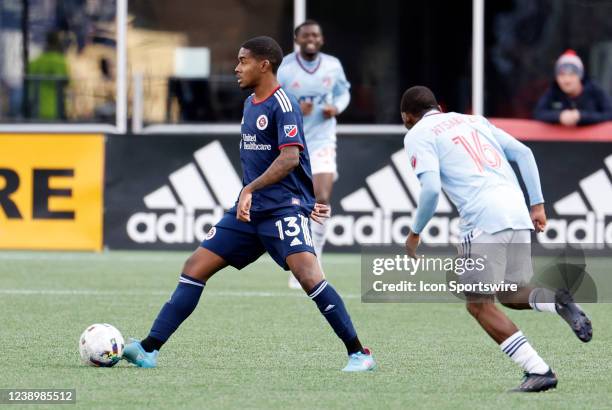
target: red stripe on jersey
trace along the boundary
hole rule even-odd
[[[267,100],[275,94],[277,90],[279,90],[281,87],[279,84],[267,97],[260,101],[256,101],[256,98],[254,94],[252,100],[252,104],[254,105],[258,105],[266,101]]]
[[[303,144],[297,142],[294,142],[290,143],[286,143],[279,146],[278,149],[280,150],[285,147],[290,146],[298,146],[300,147],[300,151],[303,151],[304,147]]]

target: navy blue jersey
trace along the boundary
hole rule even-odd
[[[279,182],[253,192],[251,212],[272,214],[278,212],[287,207],[301,207],[309,214],[313,208],[315,200],[309,156],[304,138],[302,114],[299,105],[294,97],[289,95],[279,86],[271,95],[262,101],[256,101],[254,93],[245,100],[241,130],[240,155],[243,172],[243,185],[245,186],[264,173],[278,156],[284,146],[295,145],[300,148],[300,164],[287,176]]]

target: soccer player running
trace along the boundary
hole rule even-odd
[[[337,177],[336,152],[336,116],[343,112],[350,102],[350,85],[345,76],[342,65],[337,58],[320,52],[324,39],[320,25],[315,20],[307,20],[295,28],[294,39],[299,48],[299,52],[293,52],[285,57],[279,69],[278,80],[283,88],[298,99],[304,118],[304,130],[310,156],[316,202],[322,204],[329,205],[334,182]],[[314,247],[320,263],[322,260],[322,253],[326,237],[326,220],[321,224],[311,223]],[[300,283],[290,274],[289,279],[289,288],[300,289]]]
[[[193,311],[207,282],[215,273],[229,265],[241,270],[267,252],[283,268],[292,272],[346,347],[349,359],[344,371],[368,371],[376,366],[370,351],[362,346],[341,297],[324,278],[314,251],[310,234],[309,217],[318,221],[328,216],[326,207],[315,204],[308,151],[306,147],[299,104],[282,89],[277,82],[276,73],[283,56],[281,48],[271,37],[256,37],[247,41],[241,46],[235,71],[240,88],[255,90],[245,101],[241,129],[240,155],[243,171],[243,188],[236,203],[209,232],[201,245],[186,261],[176,289],[159,313],[147,337],[140,342],[135,340],[126,346],[123,357],[138,367],[156,367],[159,349]]]
[[[466,293],[467,310],[500,346],[501,350],[526,371],[524,380],[514,391],[537,392],[556,387],[557,377],[516,326],[494,303],[496,296],[503,305],[512,309],[532,309],[536,311],[557,313],[566,321],[579,339],[585,343],[592,339],[591,322],[565,289],[554,292],[545,288],[535,288],[527,284],[533,274],[529,246],[531,229],[541,233],[547,224],[537,166],[531,150],[507,133],[489,123],[484,117],[441,112],[434,95],[427,87],[415,86],[405,91],[401,103],[401,115],[404,124],[409,130],[404,139],[404,144],[413,169],[420,181],[422,188],[414,220],[406,242],[407,253],[415,258],[422,231],[435,212],[441,187],[457,208],[462,221],[463,245],[470,251],[468,255],[489,253],[485,271],[472,278],[485,283],[514,283],[519,286],[517,292],[473,293]],[[517,178],[508,161],[517,163],[528,193],[531,210],[527,209]],[[513,255],[513,250],[522,245],[523,254]]]

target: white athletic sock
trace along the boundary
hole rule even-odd
[[[500,348],[505,353],[516,363],[529,373],[541,374],[545,374],[550,368],[543,360],[529,343],[521,331],[518,331],[500,344]]]
[[[544,288],[536,288],[531,291],[528,298],[529,304],[533,310],[541,312],[547,312],[556,313],[555,302],[555,294],[551,290]]]
[[[317,256],[320,262],[322,259],[322,253],[326,238],[327,223],[327,219],[325,219],[322,224],[317,223],[313,221],[311,222],[311,226],[313,245]]]

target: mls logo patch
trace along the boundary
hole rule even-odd
[[[417,164],[417,160],[416,156],[413,155],[411,158],[410,162],[413,169],[413,170],[415,169]]]
[[[285,125],[284,128],[284,132],[287,137],[292,138],[298,135],[298,130],[297,125]]]
[[[266,115],[262,114],[257,118],[256,125],[259,130],[264,130],[267,128],[268,124],[268,119]]]

